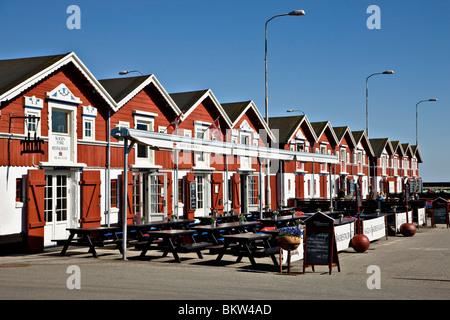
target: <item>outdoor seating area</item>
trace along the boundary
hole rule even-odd
[[[264,260],[266,267],[281,271],[284,265],[291,267],[291,261],[302,260],[304,255],[303,238],[299,247],[293,251],[281,249],[278,240],[280,229],[292,227],[300,229],[302,235],[306,228],[305,221],[319,211],[308,212],[302,206],[276,211],[266,211],[263,215],[254,213],[213,215],[196,219],[167,219],[159,221],[134,223],[127,225],[127,251],[134,253],[132,258],[144,261],[154,261],[171,255],[174,262],[182,263],[185,253],[195,253],[199,260],[207,260],[209,264],[218,266],[230,263],[248,262],[249,267],[257,269],[261,266],[260,258],[270,258]],[[376,209],[372,212],[353,214],[353,211],[339,210],[319,212],[332,221],[337,251],[351,249],[353,237],[358,234],[365,234],[370,242],[399,235],[402,223],[412,222],[419,228],[426,225],[425,205],[414,204],[408,211],[401,211],[394,207],[386,212]],[[84,228],[69,228],[70,238],[55,241],[57,245],[63,246],[60,255],[66,255],[70,246],[85,246],[94,258],[98,258],[98,253],[96,249],[108,247],[123,253],[123,226]],[[230,256],[236,257],[230,261]]]

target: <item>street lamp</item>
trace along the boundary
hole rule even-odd
[[[423,102],[434,102],[438,100],[435,98],[431,98],[433,99],[423,100],[419,101],[416,105],[416,146],[418,146],[418,105]]]
[[[375,75],[390,74],[394,74],[394,71],[392,70],[388,70],[380,73],[376,73],[369,75],[366,79],[366,133],[369,138],[369,132],[368,115],[368,79],[373,76]]]
[[[277,17],[286,16],[301,16],[305,15],[305,10],[295,10],[286,14],[282,14],[276,15],[266,21],[265,26],[265,114],[266,122],[267,126],[269,126],[268,103],[268,91],[267,60],[267,26],[270,21]],[[267,179],[266,192],[266,205],[271,205],[271,199],[270,176],[270,172],[269,159],[267,159],[266,172]],[[262,215],[262,211],[260,214]]]
[[[305,114],[305,112],[301,110],[295,109],[289,109],[285,111],[288,112],[302,112],[304,116]]]
[[[303,10],[295,10],[285,14],[281,14],[273,16],[273,17],[266,21],[265,26],[265,111],[266,121],[267,125],[269,125],[268,106],[268,90],[267,61],[267,26],[270,21],[277,17],[286,16],[301,16],[305,15],[305,11]]]
[[[123,70],[125,71],[121,71],[120,70],[119,75],[123,75],[134,72],[138,72],[139,73],[143,76],[144,76],[144,74],[138,70]]]

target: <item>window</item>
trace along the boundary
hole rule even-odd
[[[194,129],[195,137],[199,139],[202,139],[209,140],[209,129],[208,131],[209,124],[207,124],[202,122],[198,122],[194,124]],[[209,167],[209,160],[210,158],[208,153],[200,152],[194,152],[195,164],[195,166],[200,167]]]
[[[31,111],[27,110],[25,113],[26,119],[26,129],[25,134],[31,133],[30,134],[30,136],[35,135],[33,134],[39,135],[40,131],[38,126],[39,122],[40,112],[36,111]]]
[[[110,193],[111,191],[111,198],[110,196],[111,202],[111,207],[117,207],[118,204],[117,199],[117,180],[115,179],[116,180],[111,180],[111,187]]]
[[[17,180],[16,178],[16,202],[22,202],[23,198],[23,180],[22,178],[18,178]]]
[[[250,144],[250,135],[241,133],[241,144],[248,145]]]
[[[140,175],[138,174],[134,174],[133,177],[133,213],[136,215],[140,216]]]
[[[254,205],[258,204],[258,176],[253,175],[249,175],[248,178],[248,190],[249,194],[248,195],[249,203],[250,205]]]
[[[148,158],[148,147],[147,145],[137,144],[137,157],[140,158]],[[138,123],[136,128],[139,130],[149,131],[148,130],[148,125],[146,124]]]
[[[94,119],[84,117],[83,122],[83,139],[90,140],[94,140],[95,138],[95,134]]]
[[[183,184],[183,179],[178,179],[178,201],[180,202],[184,202]]]
[[[204,207],[204,201],[203,197],[204,193],[204,177],[199,175],[200,176],[195,176],[197,187],[197,209],[203,209]]]
[[[52,132],[59,133],[64,133],[68,134],[69,132],[69,112],[64,110],[52,109]]]
[[[136,159],[136,165],[154,165],[154,151],[150,150],[149,146],[142,144],[136,144],[136,151],[135,155]],[[152,118],[136,117],[135,120],[135,127],[137,130],[150,131],[154,131],[154,124]]]

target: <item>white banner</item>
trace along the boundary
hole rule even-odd
[[[426,220],[425,212],[425,208],[418,208],[418,225],[421,226],[425,224]]]
[[[407,223],[407,219],[406,212],[401,212],[403,213],[396,213],[396,218],[395,225],[397,232],[400,232],[400,226],[405,223]]]
[[[336,243],[338,252],[346,249],[349,248],[351,239],[352,239],[355,234],[354,232],[355,228],[355,222],[350,222],[352,223],[349,223],[337,226],[334,227]]]
[[[386,217],[382,216],[377,218],[365,220],[362,221],[363,230],[363,234],[367,236],[368,237],[370,241],[376,240],[386,236],[386,229],[385,218]]]

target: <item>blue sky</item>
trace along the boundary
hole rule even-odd
[[[438,102],[420,103],[419,108],[419,144],[424,161],[421,167],[421,174],[425,181],[450,181],[448,138],[450,134],[448,123],[450,112],[450,0],[414,0],[408,1],[376,0],[307,0],[303,1],[247,0],[192,0],[64,1],[16,1],[2,0],[0,4],[1,38],[0,59],[5,59],[75,52],[98,79],[119,77],[118,72],[125,69],[137,69],[146,74],[155,74],[169,93],[210,88],[221,103],[249,100],[253,100],[264,117],[264,23],[273,16],[297,9],[305,10],[306,16],[276,18],[268,24],[269,116],[289,115],[285,110],[291,108],[303,110],[312,122],[329,120],[333,126],[349,126],[353,131],[365,130],[365,79],[370,74],[394,69],[395,74],[375,76],[369,79],[369,132],[371,138],[388,138],[415,145],[415,106],[418,101],[437,97]],[[71,15],[65,12],[70,5],[77,5],[81,10],[81,30],[69,30],[65,22]],[[365,12],[371,4],[380,7],[381,29],[368,30],[366,22],[372,15]]]

